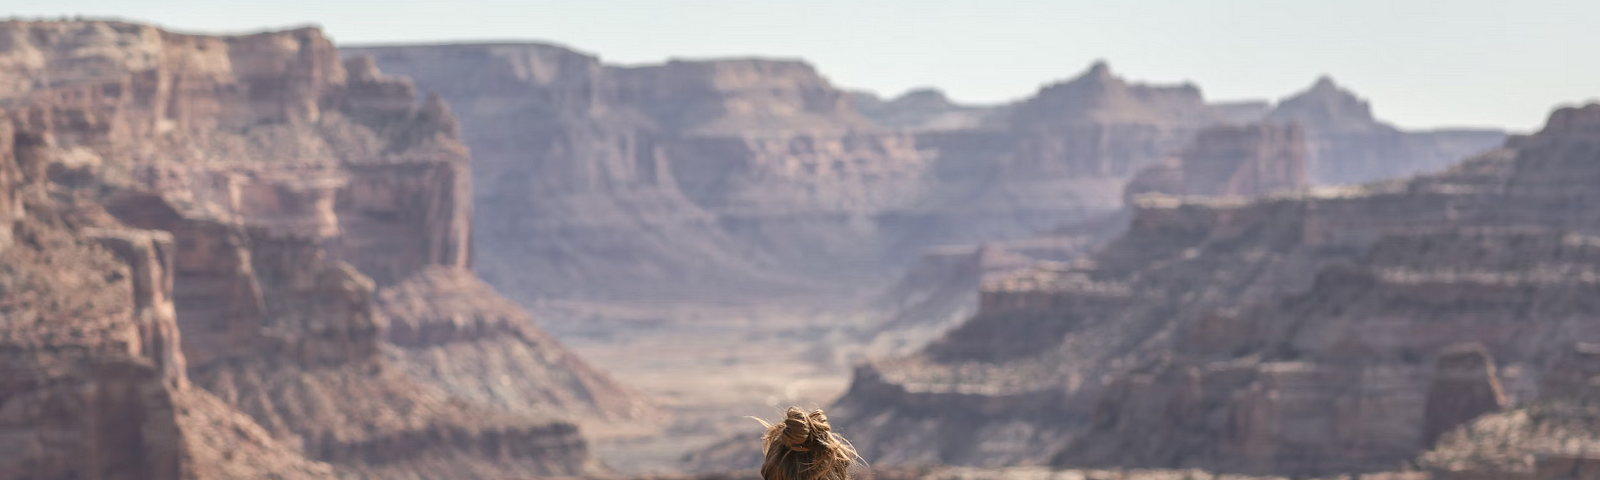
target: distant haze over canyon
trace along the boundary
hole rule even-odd
[[[81,15],[92,18],[124,18],[189,33],[235,34],[319,24],[339,44],[558,42],[618,65],[758,56],[808,59],[845,87],[868,89],[888,98],[924,86],[938,86],[963,103],[1003,103],[1020,99],[1045,81],[1103,57],[1137,78],[1162,83],[1192,81],[1206,87],[1210,99],[1231,100],[1286,93],[1322,74],[1331,74],[1377,102],[1379,115],[1404,128],[1495,127],[1526,133],[1539,128],[1549,107],[1596,98],[1591,86],[1600,82],[1600,66],[1569,60],[1568,46],[1600,43],[1600,34],[1582,19],[1600,17],[1600,5],[1566,0],[1530,0],[1515,7],[1489,0],[1456,0],[1443,5],[1430,0],[1352,1],[1333,7],[1319,4],[1234,0],[1202,4],[1180,0],[1141,0],[1108,4],[1014,0],[944,2],[934,6],[913,0],[788,2],[614,0],[601,7],[557,0],[416,2],[388,6],[379,14],[365,4],[288,0],[267,4],[234,2],[59,0],[48,2],[13,2],[5,13],[33,19]]]
[[[1292,88],[1217,101],[1199,81],[1144,81],[1102,59],[1051,72],[1007,102],[964,103],[931,86],[888,97],[858,89],[808,60],[748,56],[619,64],[562,46],[529,42],[344,45],[315,26],[237,35],[186,34],[132,21],[0,21],[0,479],[409,479],[472,480],[545,478],[723,480],[751,478],[761,457],[754,416],[791,404],[824,407],[883,480],[1192,479],[1356,475],[1395,480],[1595,478],[1600,460],[1600,105],[1552,108],[1538,131],[1403,128],[1386,121],[1367,96],[1330,75],[1306,75]]]

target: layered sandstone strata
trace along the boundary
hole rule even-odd
[[[405,74],[449,100],[461,117],[478,162],[478,238],[486,259],[477,266],[491,283],[535,296],[624,298],[729,296],[813,290],[821,284],[854,285],[887,278],[928,246],[1021,237],[1119,207],[1122,182],[1134,172],[1175,152],[1202,126],[1225,119],[1191,86],[1152,86],[1127,82],[1101,63],[1073,80],[1049,86],[1027,101],[1001,109],[952,106],[938,94],[918,93],[878,106],[862,95],[845,94],[803,61],[764,59],[677,61],[657,65],[610,66],[591,56],[547,44],[364,47],[344,49],[346,56],[369,56],[386,70]]]
[[[1498,389],[1511,404],[1539,398],[1537,386],[1554,354],[1573,341],[1592,341],[1593,238],[1600,226],[1591,204],[1600,105],[1555,111],[1545,129],[1440,174],[1358,188],[1327,189],[1258,201],[1141,198],[1128,232],[1079,264],[987,285],[976,317],[917,355],[864,366],[836,410],[841,423],[856,425],[853,439],[883,464],[939,461],[976,465],[1053,461],[1059,464],[1202,468],[1239,472],[1294,474],[1385,470],[1426,449],[1429,437],[1498,404]],[[1486,355],[1475,362],[1450,350],[1469,341],[1483,343]]]
[[[531,44],[350,48],[343,52],[352,57],[369,56],[386,70],[404,74],[450,101],[465,127],[463,141],[473,148],[477,216],[474,235],[482,256],[495,260],[477,263],[477,269],[491,283],[520,292],[550,296],[589,292],[600,296],[684,292],[667,290],[732,277],[758,284],[780,281],[757,271],[762,253],[722,231],[715,216],[694,204],[679,188],[667,156],[668,136],[651,116],[625,103],[615,68],[603,65],[594,57],[556,46]],[[705,119],[731,104],[712,99],[704,109],[689,108],[686,96],[677,108],[662,106],[655,113],[675,119]],[[631,97],[660,98],[662,90],[637,80]],[[698,89],[705,97],[718,98],[717,85],[688,82],[683,87]],[[729,142],[728,147],[746,149],[744,142]],[[768,96],[765,102],[784,103],[785,99]],[[804,108],[804,101],[786,103],[791,107]]]
[[[929,253],[888,290],[874,307],[886,318],[873,343],[889,348],[915,348],[941,334],[980,309],[990,310],[1013,302],[1027,302],[1021,298],[984,294],[982,307],[975,292],[985,283],[999,280],[1031,268],[1065,268],[1057,262],[1069,262],[1112,239],[1128,225],[1128,214],[1121,211],[1063,225],[1027,239],[987,243],[977,247],[948,247]],[[1302,133],[1297,125],[1255,124],[1240,126],[1215,126],[1202,129],[1177,158],[1147,167],[1129,181],[1122,196],[1130,207],[1137,196],[1154,193],[1179,196],[1252,198],[1307,187],[1304,174],[1305,154]]]
[[[1306,154],[1302,130],[1295,124],[1252,124],[1244,126],[1218,126],[1202,130],[1191,144],[1174,160],[1146,168],[1131,180],[1125,190],[1125,202],[1132,204],[1133,197],[1147,193],[1160,193],[1172,195],[1239,197],[1258,197],[1274,192],[1299,189],[1307,186],[1305,171]]]
[[[1547,388],[1540,392],[1544,398],[1520,407],[1483,416],[1446,434],[1434,448],[1419,458],[1418,464],[1441,479],[1501,478],[1506,479],[1574,479],[1600,477],[1600,436],[1595,433],[1600,417],[1600,384],[1594,383],[1596,371],[1593,367],[1594,345],[1578,344],[1563,354],[1545,374]],[[1569,380],[1585,378],[1579,385],[1569,385]]]
[[[1406,176],[1440,170],[1469,155],[1494,147],[1506,137],[1504,132],[1488,129],[1448,129],[1405,131],[1375,119],[1368,102],[1323,76],[1305,91],[1281,100],[1265,116],[1266,120],[1297,123],[1305,129],[1308,148],[1308,177],[1315,184],[1358,183]]]
[[[35,130],[30,111],[7,113],[0,130],[0,197],[16,201],[0,213],[7,241],[0,245],[0,357],[0,429],[5,439],[0,455],[0,479],[124,478],[129,479],[243,479],[270,476],[289,479],[334,479],[334,470],[326,464],[307,460],[296,450],[273,439],[250,419],[190,383],[173,304],[173,258],[177,247],[167,232],[133,229],[99,220],[70,201],[60,201],[40,168],[25,176],[20,166],[47,161],[49,131]]]
[[[306,29],[232,37],[180,35],[137,24],[89,21],[0,23],[0,34],[10,39],[0,56],[15,67],[0,75],[5,101],[15,109],[6,123],[5,220],[53,218],[57,241],[6,251],[43,260],[39,269],[9,270],[6,279],[36,286],[3,292],[20,313],[6,329],[7,337],[56,339],[15,349],[39,364],[28,382],[0,392],[0,399],[74,381],[108,395],[55,403],[66,418],[84,418],[85,447],[6,449],[37,478],[68,478],[97,469],[120,469],[131,478],[344,475],[389,478],[473,478],[584,473],[596,468],[568,415],[629,416],[641,413],[642,403],[535,330],[527,316],[470,275],[471,188],[468,158],[448,109],[436,96],[420,103],[410,82],[381,74],[369,61],[342,62],[321,31]],[[408,356],[417,332],[472,320],[495,326],[444,340],[453,350]],[[494,374],[505,390],[485,397],[427,367],[492,362],[494,369],[465,369],[472,374]],[[72,278],[105,279],[109,286],[39,283],[39,275],[59,258],[116,258],[106,265],[61,266]],[[118,312],[36,313],[49,294],[84,305]],[[19,437],[53,438],[60,424],[21,423]],[[58,337],[52,329],[75,330],[76,321],[101,333]],[[452,278],[461,288],[413,287],[438,277]],[[160,422],[163,417],[178,427],[129,427],[116,422]],[[406,308],[395,302],[426,303],[439,296],[437,310]],[[60,453],[86,457],[85,466],[62,464]],[[93,349],[55,344],[90,339]],[[496,313],[474,311],[469,304],[493,305]],[[220,432],[216,438],[198,442],[192,435]],[[18,399],[17,412],[34,411]]]
[[[475,266],[490,283],[513,291],[521,301],[555,298],[648,299],[767,296],[889,281],[928,247],[1021,238],[1121,209],[1125,182],[1140,170],[1179,155],[1203,127],[1272,121],[1301,124],[1307,152],[1306,172],[1215,168],[1261,178],[1210,179],[1250,193],[1312,183],[1370,180],[1436,167],[1499,143],[1498,132],[1406,133],[1380,123],[1348,91],[1322,85],[1271,108],[1264,102],[1207,103],[1195,85],[1146,85],[1122,79],[1101,61],[1075,78],[1045,86],[1028,99],[1002,106],[955,105],[935,90],[918,90],[888,101],[842,91],[804,62],[778,59],[727,59],[630,66],[608,65],[591,55],[547,44],[361,46],[342,50],[350,58],[369,56],[387,71],[403,73],[451,102],[466,128],[464,140],[474,150],[477,221],[474,234],[487,261]]]

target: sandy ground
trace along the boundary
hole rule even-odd
[[[595,454],[610,467],[624,473],[661,473],[681,471],[681,458],[687,453],[734,435],[746,435],[758,442],[762,427],[748,416],[776,419],[789,404],[810,408],[825,406],[844,392],[849,380],[849,361],[839,358],[829,346],[836,339],[839,328],[852,320],[847,317],[797,308],[702,305],[671,306],[657,305],[616,306],[608,305],[554,304],[535,312],[544,327],[584,358],[645,395],[661,407],[663,418],[625,424],[587,423],[582,426]]]

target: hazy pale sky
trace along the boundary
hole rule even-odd
[[[756,55],[806,58],[837,85],[894,95],[917,86],[936,86],[960,102],[996,102],[1028,96],[1041,85],[1079,73],[1098,57],[1108,60],[1114,71],[1132,80],[1156,82],[1193,81],[1212,99],[1280,98],[1306,87],[1324,72],[1371,101],[1379,117],[1406,127],[1501,126],[1524,131],[1538,126],[1553,106],[1593,100],[1600,96],[1600,0],[1231,0],[1125,0],[1119,1],[969,0],[367,0],[0,0],[0,13],[26,17],[71,15],[110,16],[155,23],[174,30],[227,33],[318,23],[340,43],[534,40],[561,43],[613,63],[657,62],[671,57],[694,58]]]

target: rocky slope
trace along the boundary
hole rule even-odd
[[[1600,461],[1599,409],[1600,390],[1594,382],[1600,357],[1593,344],[1578,344],[1558,357],[1545,373],[1539,392],[1541,399],[1518,408],[1494,413],[1477,418],[1445,435],[1433,449],[1419,458],[1418,464],[1446,479],[1489,478],[1523,479],[1594,478],[1599,472],[1595,467]]]
[[[4,22],[0,100],[8,107],[6,175],[0,175],[7,219],[25,239],[0,242],[19,262],[6,262],[4,330],[23,373],[0,392],[0,410],[20,415],[5,424],[32,447],[6,450],[5,462],[22,466],[27,478],[260,478],[263,474],[295,477],[478,478],[593,472],[584,441],[564,415],[631,416],[645,407],[637,399],[533,329],[526,314],[471,277],[471,190],[467,152],[458,141],[454,119],[438,97],[420,103],[410,82],[380,74],[369,61],[341,62],[331,42],[314,28],[224,38],[176,34],[143,25],[114,22],[14,22]],[[494,389],[455,377],[496,379]],[[32,415],[47,405],[57,416]]]
[[[1495,405],[1494,390],[1513,403],[1531,400],[1551,358],[1569,343],[1593,338],[1589,251],[1600,226],[1591,202],[1600,106],[1557,110],[1544,130],[1434,176],[1355,188],[1330,189],[1257,201],[1141,199],[1128,232],[1082,262],[985,285],[977,316],[915,356],[863,365],[835,414],[867,455],[886,465],[940,462],[975,465],[1046,462],[1062,464],[1200,468],[1239,472],[1292,474],[1389,469],[1427,448],[1426,438]],[[1463,342],[1482,342],[1486,356],[1475,360],[1452,352]],[[1434,399],[1475,396],[1489,399],[1464,403]]]

